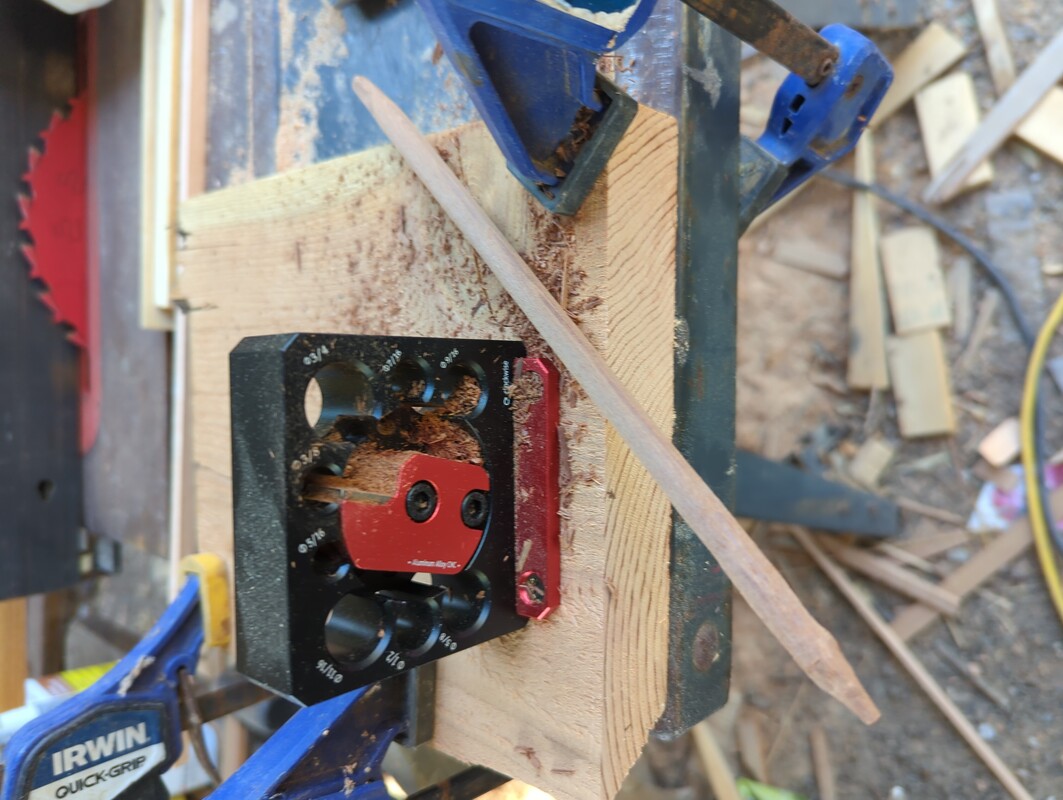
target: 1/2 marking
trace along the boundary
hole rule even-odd
[[[391,650],[389,650],[385,658],[385,662],[399,672],[405,668],[405,663],[398,652]]]

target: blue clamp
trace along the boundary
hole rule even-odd
[[[551,212],[571,214],[579,208],[638,109],[636,103],[596,72],[595,63],[600,55],[620,47],[650,16],[655,0],[418,0],[448,57],[458,71],[479,112],[504,155],[511,171]]]
[[[755,216],[791,192],[817,173],[852,151],[892,82],[893,71],[886,59],[870,40],[846,26],[834,24],[821,29],[820,35],[838,48],[839,58],[832,75],[813,87],[793,73],[785,79],[776,95],[765,131],[756,142],[743,138],[741,150],[741,217],[743,230]]]
[[[137,785],[136,797],[166,797],[160,777],[181,754],[181,708],[179,698],[179,672],[195,673],[204,638],[200,608],[199,577],[191,576],[176,599],[145,638],[107,674],[90,687],[19,729],[4,750],[5,767],[0,800],[37,800],[41,798],[117,797]],[[146,785],[155,793],[140,791]]]
[[[381,771],[384,756],[390,744],[407,729],[405,676],[399,676],[300,710],[290,719],[234,774],[209,796],[207,800],[390,800]]]

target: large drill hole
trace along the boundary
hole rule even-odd
[[[330,364],[320,369],[307,385],[304,397],[304,410],[308,424],[318,432],[326,432],[340,417],[373,415],[377,410],[371,382],[372,374],[365,365],[356,362],[351,364]]]

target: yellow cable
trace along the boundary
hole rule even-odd
[[[1022,461],[1024,467],[1028,501],[1028,514],[1042,571],[1053,603],[1061,622],[1063,622],[1063,586],[1047,528],[1044,521],[1044,499],[1041,494],[1035,457],[1036,406],[1041,379],[1049,347],[1056,330],[1063,324],[1063,295],[1060,295],[1039,333],[1029,359],[1025,378],[1021,412]]]

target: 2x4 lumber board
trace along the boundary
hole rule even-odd
[[[850,277],[849,352],[847,371],[847,383],[851,388],[867,390],[888,388],[890,383],[886,353],[885,303],[879,253],[879,224],[876,200],[870,193],[857,191],[853,194],[852,245]],[[870,131],[866,131],[856,146],[854,158],[854,174],[857,179],[867,182],[875,182],[874,151],[874,137]]]
[[[864,597],[839,566],[826,555],[806,531],[794,530],[793,535],[834,585],[845,597],[939,710],[997,779],[1016,800],[1034,800],[1016,776],[979,734],[976,729],[905,643]]]
[[[881,257],[895,330],[899,336],[948,326],[952,320],[936,236],[928,226],[914,226],[896,231],[882,238]]]
[[[392,148],[382,148],[192,199],[179,209],[185,245],[178,253],[177,293],[189,304],[192,405],[191,425],[199,548],[231,556],[232,520],[227,354],[243,337],[285,331],[507,339],[523,339],[530,352],[550,356],[531,326]],[[563,372],[562,421],[568,476],[562,489],[562,607],[547,621],[440,662],[435,746],[462,760],[489,766],[563,798],[613,797],[663,710],[667,681],[670,507],[663,495],[574,381]],[[432,137],[435,145],[664,431],[671,431],[676,227],[677,126],[673,119],[643,107],[584,207],[574,218],[557,218],[543,211],[512,178],[485,128],[476,124]]]
[[[1033,540],[1028,518],[1024,517],[1015,522],[1005,531],[999,534],[990,543],[944,579],[940,585],[963,598],[967,597],[994,575],[1025,552],[1032,546]],[[913,604],[900,611],[891,623],[893,628],[903,639],[908,640],[930,626],[938,617],[938,613],[919,604]],[[1052,493],[1052,510],[1057,516],[1063,512],[1063,490],[1058,489]]]
[[[997,0],[971,0],[983,43],[990,72],[998,96],[1003,96],[1016,79],[1016,68],[1000,14]]]
[[[24,681],[28,675],[28,645],[27,600],[24,596],[0,601],[0,629],[3,633],[4,643],[0,660],[0,713],[24,705]]]
[[[460,179],[400,107],[365,76],[355,76],[352,89],[393,144],[543,338],[667,496],[676,513],[686,520],[700,542],[716,557],[722,569],[752,609],[809,678],[870,726],[881,716],[833,636],[812,617],[786,581],[729,510],[614,373],[610,366]]]
[[[966,72],[955,72],[928,85],[915,96],[915,103],[923,142],[932,178],[936,177],[963,146],[978,127],[980,116],[973,79]],[[973,171],[963,186],[964,191],[989,184],[993,180],[994,172],[992,165],[987,161]]]
[[[1037,149],[1059,163],[1063,164],[1063,136],[1059,135],[1063,127],[1063,89],[1055,85],[1038,106],[1019,126],[1016,131],[1017,137],[1027,144]]]
[[[885,557],[863,549],[821,539],[820,546],[828,550],[833,558],[853,570],[873,579],[877,582],[942,613],[953,616],[959,612],[961,600],[956,594],[909,571],[903,566]]]
[[[925,202],[936,204],[948,201],[960,191],[971,174],[997,150],[1042,101],[1049,92],[1063,77],[1063,31],[1061,29],[989,113],[963,147],[931,182],[923,193]]]
[[[966,54],[966,47],[962,41],[937,22],[932,22],[894,61],[894,80],[870,124],[873,129],[880,125],[913,98],[922,87],[944,73],[961,59]]]
[[[904,438],[919,438],[953,433],[955,429],[955,419],[952,402],[950,376],[940,332],[935,329],[901,336],[892,337],[888,343],[890,367],[900,429]]]

